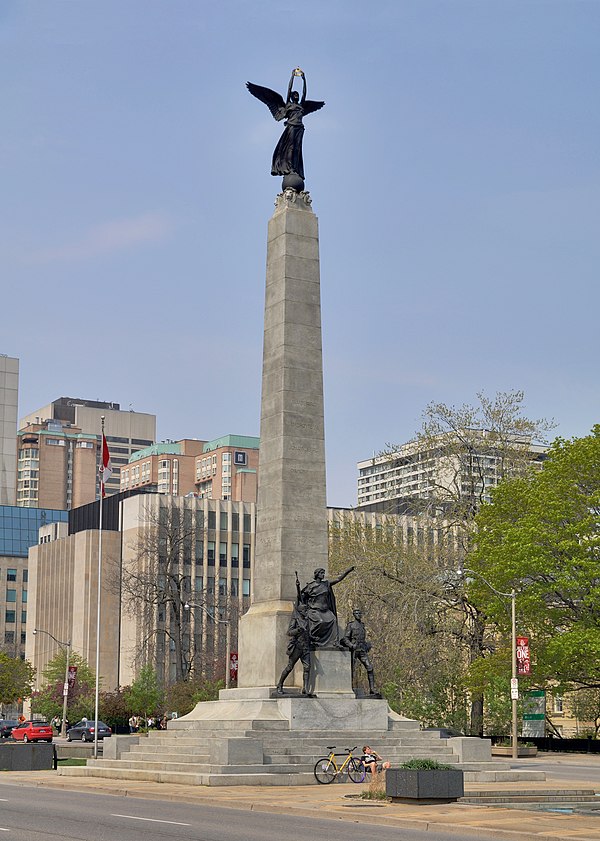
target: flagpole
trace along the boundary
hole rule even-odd
[[[94,735],[94,748],[93,755],[96,760],[98,756],[98,731],[99,709],[99,687],[100,665],[100,638],[101,616],[101,588],[102,566],[102,537],[103,515],[104,481],[104,428],[105,416],[101,416],[102,436],[101,478],[100,487],[101,491],[99,509],[99,528],[98,551],[97,598],[96,650],[96,661],[95,668],[96,672],[95,687]]]

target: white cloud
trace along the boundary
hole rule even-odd
[[[88,259],[113,253],[141,244],[163,241],[172,229],[172,221],[165,215],[157,213],[147,213],[133,218],[113,220],[93,226],[78,239],[70,243],[32,253],[27,262],[42,263]]]

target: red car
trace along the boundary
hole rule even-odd
[[[43,721],[33,721],[29,720],[20,723],[13,728],[11,736],[14,740],[27,742],[44,741],[51,743],[53,739],[53,731],[51,725]]]

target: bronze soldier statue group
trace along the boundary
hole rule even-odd
[[[325,579],[325,569],[317,568],[314,572],[314,579],[302,589],[296,572],[297,600],[287,633],[290,638],[287,649],[289,659],[280,676],[277,686],[277,694],[284,695],[284,683],[299,659],[303,666],[303,682],[302,695],[306,697],[316,697],[310,690],[310,651],[320,648],[346,649],[352,651],[352,668],[353,678],[356,662],[361,662],[367,673],[370,696],[378,696],[375,687],[373,666],[368,654],[372,645],[366,640],[366,631],[362,618],[362,611],[356,608],[353,612],[354,619],[347,624],[344,634],[340,638],[335,598],[333,587],[353,571],[355,567],[351,567],[336,578],[329,580]]]

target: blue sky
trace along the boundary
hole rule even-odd
[[[599,144],[600,4],[597,0],[397,0],[370,3],[332,0],[221,2],[192,0],[3,0],[0,4],[0,72],[4,118],[0,139],[0,263],[3,281],[0,351],[21,359],[20,416],[62,395],[111,400],[157,415],[159,439],[259,433],[266,227],[281,180],[270,176],[270,158],[282,128],[244,88],[246,79],[284,92],[293,66],[306,70],[309,98],[326,100],[325,109],[307,117],[304,153],[307,184],[320,225],[328,500],[333,506],[356,503],[356,463],[386,445],[413,437],[428,402],[471,403],[477,391],[524,389],[530,417],[555,417],[561,436],[585,435],[598,419],[598,358],[600,174]]]

